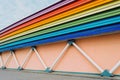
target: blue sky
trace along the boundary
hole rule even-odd
[[[19,20],[24,18],[30,15],[31,14],[32,14],[44,8],[57,2],[61,0],[0,0],[0,30],[4,28],[17,21],[19,21]]]

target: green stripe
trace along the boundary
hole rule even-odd
[[[105,18],[112,17],[110,16],[120,15],[120,8],[115,8],[117,9],[114,9],[100,13],[93,15],[80,19],[79,19],[72,21],[59,25],[46,29],[35,32],[31,34],[26,35],[21,37],[16,38],[6,42],[0,44],[2,45],[6,44],[20,40],[32,37],[44,34],[55,31],[67,28],[79,25],[87,23],[92,21],[99,20]]]

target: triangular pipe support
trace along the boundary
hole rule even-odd
[[[69,40],[68,39],[68,44],[72,46],[73,45],[73,41],[74,42],[76,41],[73,39]]]
[[[108,71],[110,70],[105,69],[107,70],[104,70],[101,74],[101,76],[111,77],[115,76],[113,74]]]
[[[51,68],[47,67],[49,68],[46,68],[45,72],[46,72],[50,73],[54,71],[49,69]]]

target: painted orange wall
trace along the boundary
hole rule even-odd
[[[82,39],[78,39],[76,40],[76,44],[84,50],[102,69],[108,69],[108,70],[112,69],[115,64],[120,60],[120,34],[116,33],[117,34],[101,35],[103,36],[91,37]],[[70,46],[62,58],[56,65],[53,69],[53,70],[60,71],[84,72],[101,73],[82,55],[75,47],[71,46]],[[50,43],[52,44],[39,45],[37,46],[37,50],[45,63],[48,67],[50,67],[54,61],[63,49],[67,43],[67,42],[63,41],[65,42]],[[42,70],[44,70],[44,68],[42,64],[39,61],[36,55],[35,56],[35,52],[32,52],[31,56],[27,62],[24,66],[25,69]],[[17,59],[18,59],[19,63],[19,64],[23,64],[22,63],[27,53],[29,52],[30,48],[21,48],[23,49],[18,49],[15,51]],[[7,67],[10,68],[17,68],[17,66],[13,58],[13,57],[10,58],[12,59],[8,62]],[[9,52],[4,52],[4,54],[2,54],[3,61],[5,62],[5,60]],[[116,74],[120,74],[120,66],[114,73]]]

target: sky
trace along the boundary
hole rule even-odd
[[[47,7],[48,6],[53,4],[61,0],[0,0],[0,30],[1,30],[6,27],[16,22],[17,21],[18,21],[36,12]]]

